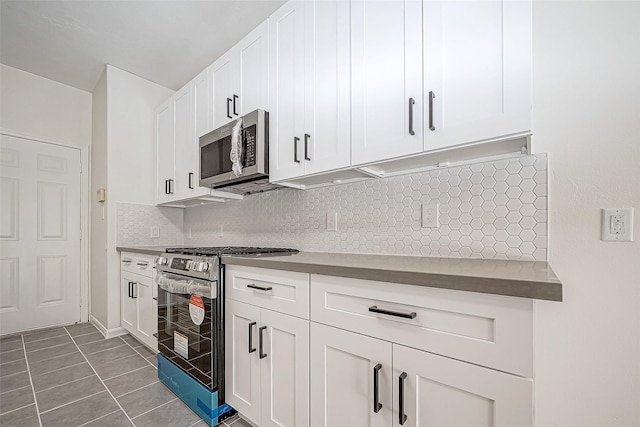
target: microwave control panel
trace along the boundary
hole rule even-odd
[[[252,125],[243,129],[244,131],[244,167],[248,167],[256,165],[256,125]]]

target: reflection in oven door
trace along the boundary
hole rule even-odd
[[[190,301],[191,295],[171,293],[159,287],[158,292],[158,350],[165,356],[208,388],[214,390],[218,387],[215,344],[217,340],[217,328],[215,328],[213,319],[218,318],[216,301],[208,298],[198,298],[204,308],[204,318],[202,318],[201,307],[196,308],[194,315],[190,312]]]

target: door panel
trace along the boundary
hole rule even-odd
[[[304,93],[304,61],[305,49],[304,42],[305,26],[307,19],[305,12],[307,6],[304,2],[290,1],[273,14],[269,21],[270,29],[269,37],[270,43],[269,103],[270,113],[270,180],[279,180],[299,176],[304,173],[303,151],[304,117],[305,104]]]
[[[195,172],[193,168],[195,164],[194,154],[195,150],[195,140],[194,136],[195,128],[195,119],[192,109],[192,85],[188,84],[173,96],[174,112],[174,142],[175,174],[172,199],[179,199],[188,196],[191,191],[188,188],[188,172]]]
[[[311,323],[311,426],[318,427],[349,426],[354,427],[389,427],[392,422],[392,386],[391,382],[392,356],[391,343],[335,328]],[[383,406],[376,414],[373,407],[374,390],[373,372],[376,364],[381,364],[379,375],[379,402]]]
[[[171,200],[171,196],[166,194],[167,184],[167,180],[174,179],[175,164],[174,161],[174,107],[172,97],[158,107],[156,111],[155,135],[156,141],[156,204],[166,202]]]
[[[433,101],[433,113],[434,131],[427,130],[425,136],[425,150],[429,150],[511,134],[530,131],[531,87],[531,3],[510,0],[492,0],[488,1],[429,1],[424,3],[424,64],[425,98],[427,103],[430,90],[435,94]]]
[[[264,345],[267,356],[262,359],[261,373],[262,405],[261,427],[303,427],[309,425],[309,321],[267,310],[261,309],[261,325],[268,327],[264,332]]]
[[[394,344],[393,349],[394,373],[393,377],[394,397],[394,426],[399,426],[399,377],[404,371],[407,375],[403,383],[404,391],[404,413],[408,417],[402,427],[454,426],[461,427],[487,427],[532,426],[533,405],[532,382],[526,379],[475,365]]]
[[[406,155],[422,151],[423,147],[422,124],[422,0],[353,0],[351,9],[352,73],[352,164],[359,164]],[[409,133],[410,97],[416,102],[411,106],[413,113],[413,135]]]
[[[1,134],[0,146],[1,158],[0,178],[2,185],[0,213],[1,222],[0,231],[0,274],[2,278],[2,290],[0,294],[0,334],[80,321],[81,294],[80,289],[80,150]]]
[[[239,72],[239,87],[234,89],[234,94],[240,96],[236,101],[236,112],[240,115],[244,115],[258,109],[268,110],[267,106],[268,102],[268,62],[269,58],[268,29],[268,21],[265,21],[240,42],[238,49],[237,57],[239,62],[238,68]],[[237,117],[233,113],[232,116]]]
[[[151,278],[147,277],[137,277],[135,283],[135,298],[137,318],[137,336],[141,337],[145,343],[153,348],[157,349],[157,341],[153,335],[157,327],[154,323],[153,304],[152,289],[153,283]]]
[[[231,121],[234,116],[232,114],[232,105],[228,103],[227,99],[232,99],[237,70],[232,59],[232,52],[226,54],[215,62],[212,66],[213,100],[213,115],[214,119],[213,128],[215,129]]]
[[[137,311],[136,302],[132,296],[132,285],[129,283],[135,282],[135,278],[129,275],[122,274],[121,292],[122,308],[121,306],[122,314],[122,326],[131,333],[135,333],[137,326]]]
[[[250,305],[226,299],[225,330],[225,398],[228,403],[255,424],[260,424],[260,366],[258,354],[258,328],[260,321],[260,309]],[[249,326],[253,322],[257,323],[252,327],[252,343],[249,342]],[[249,352],[249,344],[257,350]]]

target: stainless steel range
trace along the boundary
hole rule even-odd
[[[215,426],[221,420],[236,413],[224,400],[224,304],[224,268],[221,255],[262,256],[289,255],[299,252],[294,249],[247,247],[200,247],[196,248],[170,248],[156,260],[158,295],[158,378],[210,425]]]

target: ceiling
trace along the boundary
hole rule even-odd
[[[281,0],[139,0],[117,1],[112,0],[54,1],[2,0],[0,12],[0,63],[91,92],[101,75],[105,64],[109,64],[174,90],[181,87],[263,21],[285,1]]]

